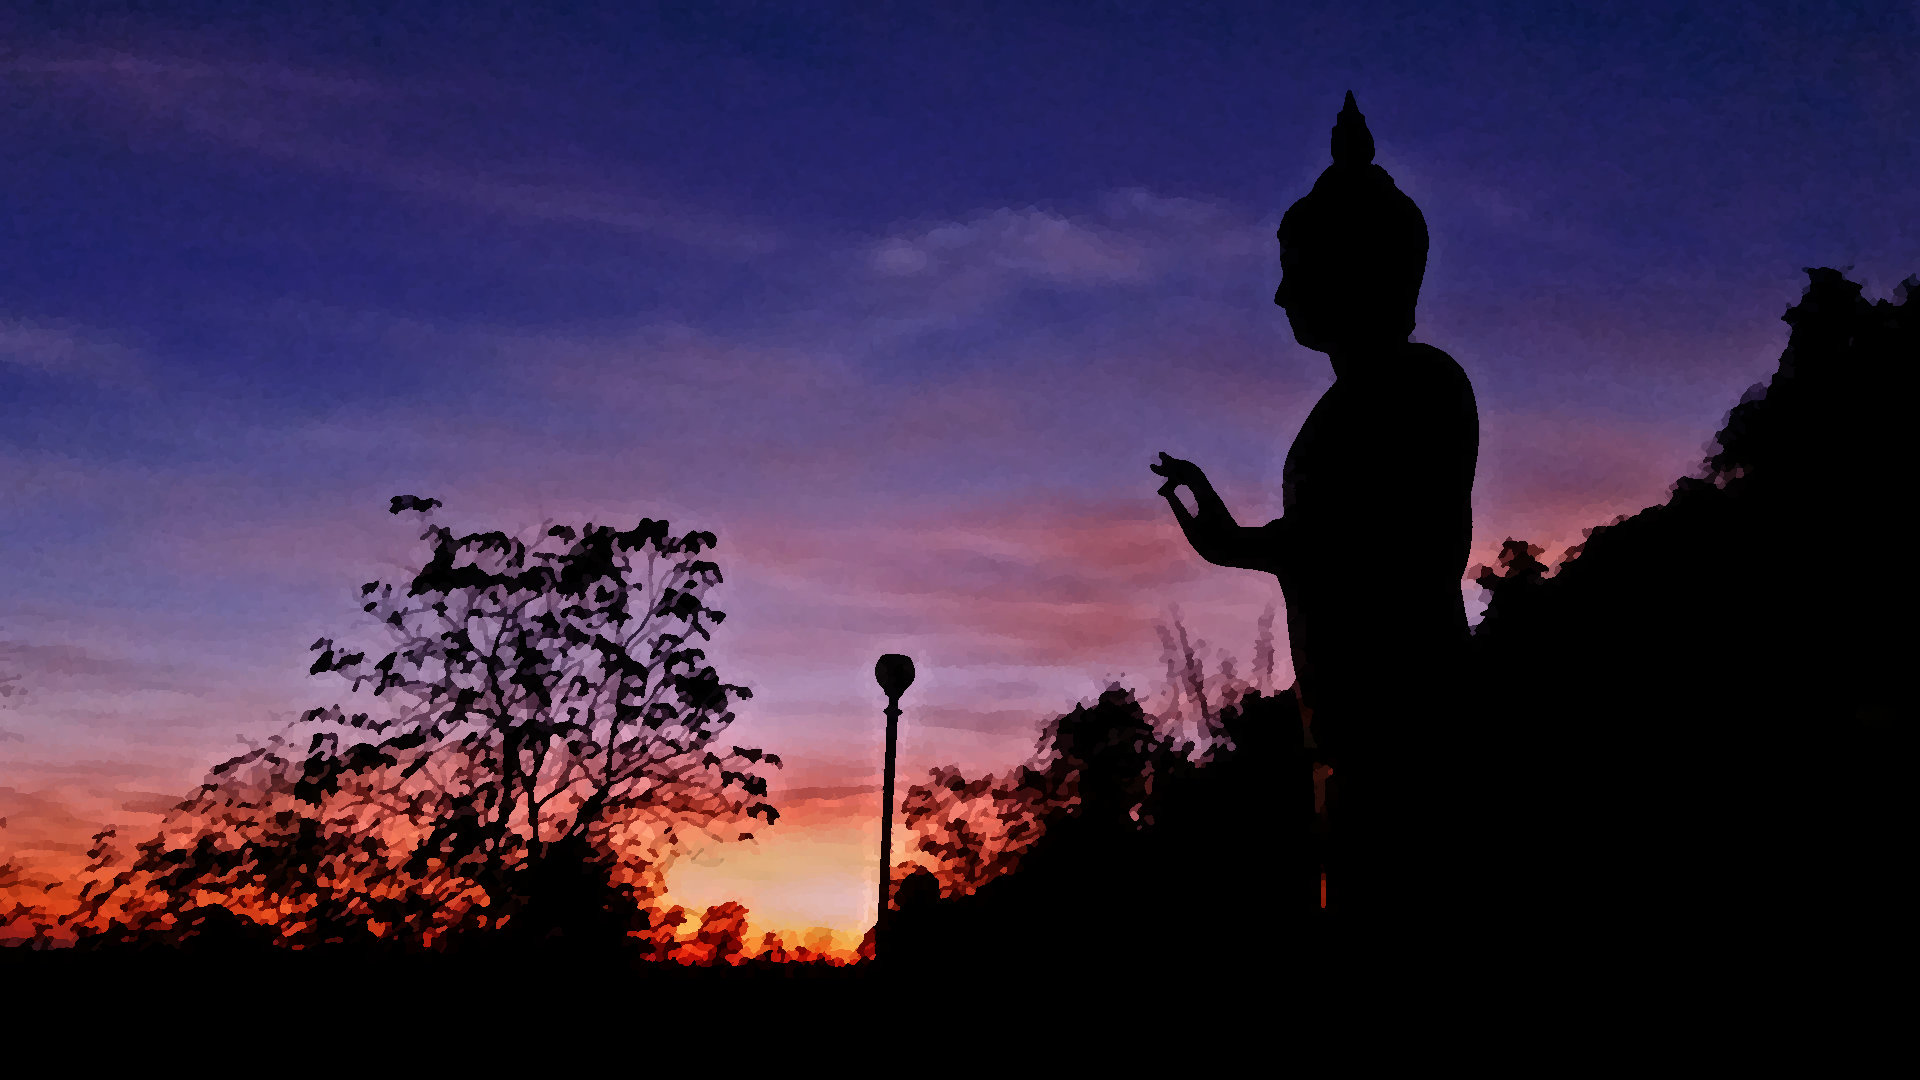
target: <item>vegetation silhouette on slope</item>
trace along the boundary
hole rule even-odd
[[[1516,539],[1477,578],[1491,596],[1472,642],[1472,690],[1441,708],[1470,767],[1450,777],[1455,832],[1468,836],[1474,894],[1459,929],[1483,960],[1532,968],[1527,986],[1571,987],[1610,967],[1696,979],[1799,973],[1808,964],[1892,964],[1905,894],[1911,711],[1901,665],[1910,595],[1896,534],[1920,337],[1912,278],[1892,301],[1868,302],[1838,271],[1819,269],[1786,319],[1794,329],[1777,373],[1733,408],[1697,476],[1679,479],[1666,503],[1600,527],[1550,568],[1541,549]],[[908,791],[903,817],[920,839],[914,862],[895,868],[897,914],[882,962],[819,977],[924,980],[967,973],[1028,991],[1181,968],[1290,970],[1316,984],[1354,955],[1328,948],[1318,892],[1320,822],[1337,782],[1316,805],[1314,738],[1290,692],[1246,690],[1207,710],[1200,740],[1174,735],[1121,687],[1047,724],[1035,762],[1002,776],[971,780],[948,768]],[[162,903],[89,924],[101,957],[157,940],[169,955],[291,957],[263,944],[313,941],[312,955],[390,955],[395,941],[364,932],[369,919],[402,926],[413,907],[445,905],[460,889],[340,899],[334,866],[407,866],[384,841],[352,849],[316,809],[412,766],[420,727],[376,728],[374,742],[316,741],[307,755],[270,749],[227,764],[190,807],[244,816],[246,827],[141,847],[141,872],[165,885]],[[583,830],[584,847],[559,825],[459,873],[497,888],[529,939],[421,910],[417,918],[459,927],[470,958],[529,957],[528,940],[582,942],[570,962],[607,971],[617,958],[669,947],[687,913],[649,911],[646,892],[613,889],[605,831]],[[725,716],[725,687],[694,657],[684,657],[682,709],[705,709],[705,742],[682,740],[692,808],[714,821],[744,816],[757,804],[750,752],[704,757]],[[504,799],[465,803],[458,784],[434,798],[476,809],[422,819],[448,866],[502,838]],[[746,956],[742,910],[713,910],[693,938],[716,956]],[[258,887],[301,908],[299,923],[261,924],[220,898]],[[683,977],[744,979],[796,965],[724,962]],[[272,804],[212,798],[249,776],[276,793]],[[508,732],[489,721],[490,739],[451,745],[492,754],[498,783]],[[520,730],[578,759],[551,715]],[[364,660],[335,650],[315,668],[364,671]],[[132,881],[102,877],[96,887],[130,889]]]
[[[1783,317],[1793,328],[1777,372],[1732,408],[1698,475],[1677,480],[1666,503],[1590,531],[1549,576],[1532,545],[1509,540],[1499,569],[1479,572],[1490,603],[1474,638],[1484,725],[1473,736],[1497,834],[1487,852],[1489,900],[1516,929],[1584,958],[1675,967],[1837,962],[1891,925],[1907,831],[1898,808],[1910,751],[1911,704],[1902,674],[1911,586],[1897,524],[1904,519],[1920,331],[1913,278],[1890,301],[1866,302],[1858,286],[1833,269],[1810,269],[1807,293]]]
[[[1894,535],[1920,336],[1911,279],[1894,302],[1869,303],[1835,270],[1811,270],[1807,295],[1784,316],[1794,329],[1777,374],[1733,408],[1698,476],[1678,480],[1668,502],[1594,530],[1551,571],[1537,546],[1509,539],[1495,568],[1476,569],[1490,605],[1473,638],[1468,701],[1436,701],[1430,715],[1454,720],[1449,759],[1469,763],[1445,780],[1439,830],[1457,835],[1472,891],[1441,926],[1477,965],[1511,974],[1511,964],[1565,988],[1602,969],[1630,966],[1720,978],[1859,961],[1896,923],[1907,819],[1902,808],[1911,728],[1899,661],[1904,637],[1885,615],[1907,611],[1907,574],[1867,546]],[[1127,979],[1168,965],[1365,964],[1372,927],[1328,922],[1312,895],[1321,863],[1310,742],[1291,694],[1249,694],[1217,716],[1227,738],[1191,759],[1152,726],[1130,694],[1116,688],[1047,728],[1053,763],[988,783],[941,770],[909,794],[907,813],[934,868],[899,868],[894,963],[993,976],[1072,972]],[[976,849],[989,837],[966,812],[936,807],[943,790],[949,802],[991,805],[1017,858]],[[1337,799],[1337,768],[1319,803]]]

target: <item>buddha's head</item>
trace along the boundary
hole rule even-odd
[[[1415,306],[1426,263],[1428,238],[1424,217],[1414,202],[1397,188],[1387,172],[1373,163],[1374,143],[1350,91],[1332,131],[1333,165],[1323,172],[1310,193],[1288,209],[1278,230],[1283,276],[1274,302],[1285,309],[1297,341],[1306,348],[1329,353],[1358,346],[1405,341],[1413,330]]]

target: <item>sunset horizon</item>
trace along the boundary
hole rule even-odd
[[[1099,13],[990,3],[816,14],[752,5],[550,13],[433,3],[359,16],[198,4],[0,16],[0,133],[15,152],[0,186],[11,235],[0,260],[0,833],[1,899],[75,909],[92,836],[108,827],[129,853],[225,761],[278,736],[305,753],[308,709],[366,707],[332,672],[313,673],[316,638],[393,649],[361,603],[363,582],[404,582],[427,564],[422,522],[540,540],[553,526],[631,528],[644,519],[716,536],[707,663],[744,693],[712,744],[777,754],[750,841],[677,837],[654,909],[685,908],[684,941],[710,908],[744,906],[746,957],[770,934],[850,962],[876,922],[885,698],[872,673],[882,653],[912,656],[918,678],[900,701],[899,786],[1010,775],[1048,751],[1046,726],[1122,687],[1169,733],[1201,731],[1242,694],[1292,701],[1287,599],[1274,575],[1225,570],[1196,556],[1147,469],[1162,452],[1201,463],[1243,526],[1282,518],[1287,449],[1336,376],[1275,305],[1282,215],[1329,169],[1329,130],[1349,90],[1371,131],[1368,155],[1421,210],[1429,237],[1412,341],[1443,349],[1470,379],[1479,419],[1464,609],[1476,626],[1491,594],[1478,578],[1521,541],[1555,570],[1592,534],[1713,482],[1714,436],[1777,375],[1813,268],[1837,268],[1871,301],[1900,296],[1920,266],[1920,140],[1911,136],[1920,15],[1831,5],[1749,18],[1629,4],[1607,18],[1493,7],[1468,20],[1399,2],[1361,13],[1222,5]],[[1198,878],[1153,881],[1174,924],[1213,919]],[[1200,718],[1163,629],[1179,624],[1214,696]],[[933,864],[895,800],[890,864]],[[1810,591],[1784,568],[1761,588]],[[439,501],[430,516],[399,509],[399,496]]]

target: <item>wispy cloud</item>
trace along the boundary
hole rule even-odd
[[[34,79],[80,94],[85,104],[146,123],[158,121],[227,147],[315,171],[341,175],[396,191],[523,221],[583,224],[664,239],[714,255],[738,259],[766,254],[783,245],[776,231],[644,192],[645,184],[607,164],[571,160],[557,148],[526,145],[491,154],[433,137],[450,102],[465,104],[488,89],[408,83],[265,64],[224,61],[212,63],[168,57],[96,52],[78,56],[23,58],[0,64],[0,76]]]
[[[879,328],[909,333],[972,315],[1025,290],[1043,288],[1089,293],[1101,290],[1131,290],[1181,274],[1197,274],[1222,285],[1246,277],[1249,261],[1270,256],[1272,225],[1215,202],[1158,195],[1138,188],[1108,192],[1092,205],[1071,209],[1007,206],[984,209],[962,219],[901,224],[865,245],[861,261],[869,280],[853,284],[870,307],[864,314],[880,320]]]
[[[97,687],[119,690],[148,689],[175,689],[184,685],[171,668],[161,665],[100,655],[86,649],[66,644],[38,644],[13,640],[0,640],[0,669],[18,674],[32,683],[43,685],[54,682],[84,681]]]
[[[934,276],[949,281],[963,273],[1006,273],[1066,284],[1140,281],[1148,271],[1147,253],[1137,240],[1111,228],[1072,220],[1037,208],[1000,208],[962,222],[944,223],[916,232],[892,235],[875,246],[870,259],[874,271],[892,277]]]
[[[0,365],[110,387],[135,387],[146,383],[151,362],[142,352],[106,332],[65,323],[50,323],[0,317]]]

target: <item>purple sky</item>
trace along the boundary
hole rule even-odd
[[[311,640],[357,628],[357,583],[402,567],[419,529],[384,512],[391,494],[436,495],[457,526],[528,528],[544,520],[658,518],[719,533],[722,673],[756,690],[736,735],[786,755],[793,826],[753,851],[713,851],[675,880],[702,901],[737,895],[779,925],[863,926],[874,796],[827,798],[878,775],[876,654],[904,650],[922,671],[907,700],[903,776],[941,762],[1001,768],[1029,750],[1035,724],[1123,675],[1145,692],[1160,684],[1154,621],[1177,604],[1202,637],[1245,660],[1273,585],[1186,554],[1146,465],[1162,449],[1203,464],[1243,521],[1277,514],[1279,461],[1331,370],[1292,341],[1273,296],[1278,216],[1328,164],[1328,130],[1346,89],[1356,92],[1386,167],[1427,214],[1433,245],[1416,337],[1450,351],[1474,380],[1482,417],[1475,561],[1517,535],[1562,551],[1585,527],[1662,500],[1744,389],[1772,372],[1806,265],[1849,266],[1877,297],[1920,266],[1920,7],[1727,6],[1722,16],[1653,5],[1207,5],[1072,4],[902,5],[832,20],[761,5],[700,4],[703,14],[633,15],[624,4],[562,22],[513,5],[326,5],[324,17],[192,4],[170,15],[0,16],[0,652],[29,692],[0,704],[0,848],[45,858],[196,783],[207,765],[337,690],[305,677]]]

